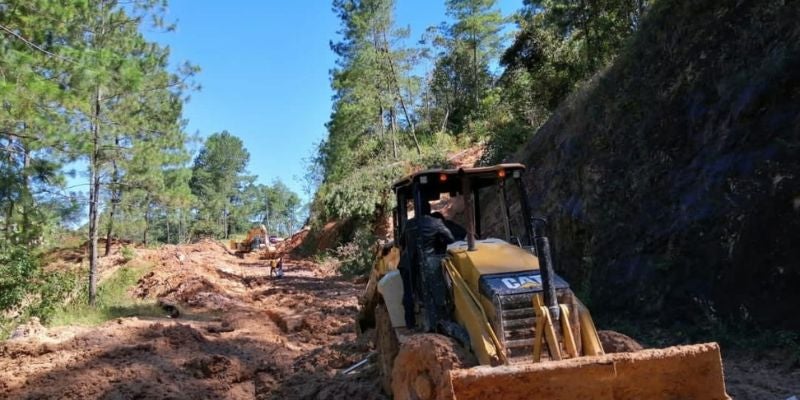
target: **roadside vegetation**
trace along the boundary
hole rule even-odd
[[[143,32],[171,32],[176,26],[165,19],[167,2],[146,0],[120,1],[0,0],[0,227],[0,324],[5,335],[14,324],[35,316],[46,322],[52,321],[55,306],[71,300],[75,313],[83,313],[86,321],[96,321],[114,314],[122,307],[119,285],[133,278],[125,274],[100,284],[98,263],[112,252],[113,243],[124,240],[123,258],[130,263],[136,258],[131,246],[186,243],[201,237],[225,238],[250,229],[255,224],[266,224],[270,233],[283,237],[297,230],[305,219],[300,197],[279,180],[266,185],[245,170],[249,155],[239,138],[226,131],[213,133],[204,140],[186,133],[183,108],[191,93],[200,89],[195,78],[200,69],[191,63],[169,64],[170,49],[147,39]],[[69,247],[76,236],[83,255],[78,269],[65,271],[47,269],[45,257],[51,250]],[[96,312],[78,305],[86,303],[96,306]],[[78,317],[61,313],[64,322]],[[200,153],[193,160],[191,151],[198,148]]]
[[[99,284],[96,302],[95,306],[90,306],[86,300],[87,295],[86,291],[80,291],[77,298],[73,299],[65,306],[56,308],[47,321],[50,326],[94,326],[115,318],[136,316],[145,317],[163,317],[166,313],[152,300],[138,300],[130,291],[141,277],[148,273],[153,267],[149,264],[130,263],[120,267],[107,278]]]
[[[486,148],[480,162],[486,165],[503,161],[515,153],[550,116],[557,106],[594,73],[608,65],[637,28],[650,2],[625,0],[586,3],[562,0],[526,1],[515,15],[501,15],[494,0],[445,0],[448,20],[423,32],[411,32],[394,16],[395,0],[334,0],[333,7],[341,21],[340,37],[330,45],[338,60],[330,75],[335,96],[327,136],[311,159],[307,181],[316,192],[311,209],[311,221],[317,233],[331,220],[349,220],[351,229],[339,233],[339,248],[330,254],[341,259],[346,273],[359,274],[368,270],[376,238],[386,234],[375,229],[388,219],[394,204],[388,188],[395,179],[417,169],[454,166],[446,155],[477,146]]]
[[[797,52],[796,6],[777,2],[575,1],[526,0],[515,15],[501,15],[493,0],[445,0],[448,20],[423,32],[411,32],[395,17],[393,0],[338,0],[333,3],[341,22],[339,38],[331,46],[338,59],[330,78],[335,95],[327,136],[313,156],[308,180],[317,190],[311,208],[312,250],[315,238],[332,236],[324,229],[335,229],[338,241],[326,256],[339,261],[343,272],[356,276],[369,270],[378,241],[389,237],[387,226],[394,203],[389,187],[395,179],[416,169],[453,166],[447,156],[469,148],[483,148],[480,165],[519,159],[533,168],[529,175],[536,211],[550,218],[559,271],[596,313],[656,321],[678,341],[719,339],[736,347],[775,342],[797,349],[796,320],[788,317],[796,303],[797,253],[790,243],[797,238],[797,179],[797,155],[796,120]],[[763,309],[765,297],[774,306]]]
[[[5,244],[0,243],[0,311],[0,339],[8,338],[16,325],[35,317],[44,323],[49,323],[52,317],[61,306],[79,290],[79,279],[84,278],[73,271],[46,271],[41,268],[39,260],[29,254],[28,250],[24,247]]]

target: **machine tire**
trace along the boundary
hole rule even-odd
[[[374,311],[375,325],[375,347],[377,351],[377,357],[381,378],[381,383],[385,393],[391,394],[392,390],[392,375],[394,362],[398,353],[399,345],[389,314],[388,310],[385,304],[381,303],[376,306]]]
[[[395,360],[394,368],[392,376],[392,393],[395,400],[436,400],[453,398],[452,388],[447,371],[469,367],[475,364],[474,358],[469,354],[453,339],[443,335],[435,334],[415,334],[403,343]]]
[[[635,352],[644,349],[637,341],[628,336],[618,332],[610,330],[603,330],[598,332],[598,335],[603,348],[606,353],[614,353]]]

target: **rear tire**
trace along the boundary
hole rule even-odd
[[[398,353],[399,345],[386,305],[381,303],[376,306],[374,311],[375,325],[375,347],[377,351],[378,366],[380,370],[382,388],[387,394],[391,394],[392,390],[392,374],[394,361]]]
[[[475,365],[474,358],[470,355],[454,340],[446,336],[437,334],[416,334],[409,338],[402,346],[395,360],[392,383],[392,392],[395,400],[430,400],[449,399],[453,397],[447,371],[469,367]]]

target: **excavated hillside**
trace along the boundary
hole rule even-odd
[[[793,317],[800,302],[800,145],[800,7],[800,1],[728,0],[667,1],[656,1],[635,36],[616,61],[567,101],[514,158],[530,167],[525,177],[536,214],[549,217],[559,273],[563,273],[597,314],[627,313],[630,318],[648,317],[702,323],[722,317],[730,321],[756,323],[769,328],[800,329],[800,319]]]

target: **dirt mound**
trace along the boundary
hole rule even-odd
[[[230,382],[236,382],[241,380],[245,374],[238,360],[232,360],[221,355],[204,356],[206,355],[193,358],[183,364],[183,367],[191,373],[194,377],[204,379],[212,378]]]
[[[306,316],[303,314],[295,313],[294,311],[281,308],[275,308],[265,311],[271,320],[279,326],[284,333],[288,333],[295,332],[309,325],[306,322]]]
[[[31,338],[35,338],[43,336],[46,332],[46,328],[41,324],[39,318],[35,317],[31,317],[30,321],[15,328],[10,337],[11,340],[17,340]]]
[[[637,341],[626,335],[615,331],[606,330],[602,330],[598,332],[599,338],[606,353],[616,353],[638,351],[644,348]]]
[[[285,254],[292,253],[294,254],[301,247],[303,243],[307,238],[310,231],[310,227],[306,226],[299,231],[295,233],[291,236],[278,244],[277,249],[278,253]]]
[[[323,227],[321,231],[316,233],[315,237],[316,247],[315,245],[317,251],[322,251],[333,248],[339,244],[347,227],[345,223],[337,221],[329,222]]]
[[[133,291],[134,296],[142,299],[149,298],[162,300],[168,303],[214,311],[223,311],[231,309],[235,302],[228,292],[235,287],[239,290],[246,277],[242,275],[242,260],[231,254],[218,241],[204,240],[194,244],[182,246],[167,245],[157,250],[143,252],[142,257],[156,264],[155,269],[140,279]],[[257,262],[246,265],[248,268],[257,266]]]
[[[371,367],[365,368],[359,372],[351,375],[343,375],[337,372],[362,360],[368,355],[371,349],[371,338],[366,335],[358,339],[331,346],[323,346],[302,355],[296,359],[292,366],[292,373],[287,379],[284,384],[267,398],[284,399],[305,399],[334,400],[343,398],[383,400],[387,398],[380,389],[377,370]]]
[[[178,274],[165,278],[155,272],[151,272],[139,280],[133,291],[134,295],[140,298],[154,297],[160,300],[165,300],[170,303],[175,303],[217,311],[229,309],[232,304],[232,300],[223,294],[223,290],[209,280],[202,276],[192,275],[188,273]]]
[[[486,150],[486,144],[480,144],[450,155],[449,154],[448,161],[454,168],[463,167],[473,167],[479,162]]]
[[[797,356],[793,356],[784,350],[779,350],[764,354],[756,354],[749,352],[736,351],[726,355],[724,363],[728,392],[735,400],[753,400],[770,399],[791,400],[793,395],[800,397],[800,367]]]
[[[474,357],[466,352],[452,339],[442,335],[432,334],[420,334],[412,337],[400,346],[392,376],[392,389],[395,394],[400,394],[399,398],[414,398],[419,397],[414,393],[409,392],[412,387],[421,398],[449,398],[447,393],[450,389],[448,371],[467,368],[476,364]]]

